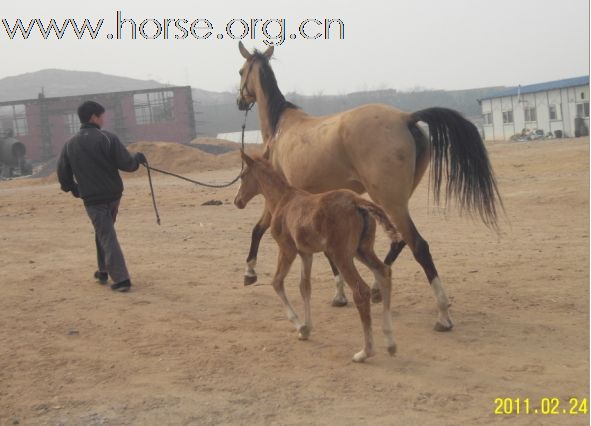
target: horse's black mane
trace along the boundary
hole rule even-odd
[[[298,107],[294,104],[286,100],[279,88],[273,71],[269,63],[269,59],[261,52],[254,50],[252,61],[259,61],[259,77],[262,88],[267,97],[267,111],[270,123],[272,133],[274,134],[278,123],[281,116],[286,109],[292,108],[297,109]]]

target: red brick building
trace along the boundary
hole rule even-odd
[[[59,97],[45,97],[41,95],[36,99],[0,102],[0,131],[12,129],[15,137],[27,147],[27,158],[36,161],[46,160],[58,154],[63,146],[78,130],[80,126],[76,111],[78,106],[86,100],[93,100],[103,105],[107,109],[105,128],[118,135],[121,141],[125,144],[141,141],[165,141],[187,143],[196,137],[194,112],[191,87],[183,86],[86,95]]]

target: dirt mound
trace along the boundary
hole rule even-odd
[[[136,142],[127,147],[130,152],[143,152],[152,166],[178,174],[219,170],[234,168],[240,168],[241,161],[239,152],[235,150],[218,155],[211,154],[203,151],[194,146],[168,142]],[[41,178],[41,182],[46,183],[52,183],[57,182],[57,177],[54,164],[53,172]],[[143,168],[131,176],[142,176],[147,173]]]
[[[216,161],[215,156],[206,153],[198,149],[176,143],[164,142],[137,142],[128,146],[129,152],[135,152],[140,151],[144,153],[152,166],[170,170],[174,170],[178,172],[188,172],[198,170],[212,170]]]
[[[207,153],[218,155],[234,151],[239,150],[242,144],[223,139],[219,139],[210,137],[200,137],[191,141],[190,145],[199,149]]]
[[[190,142],[191,145],[203,144],[226,147],[236,149],[240,149],[240,143],[231,141],[229,140],[212,137],[197,137]]]
[[[216,170],[234,167],[240,167],[239,152],[233,152],[221,155],[215,155],[207,153],[195,147],[176,143],[162,142],[138,142],[128,146],[129,152],[143,152],[152,166],[177,173],[184,173]]]

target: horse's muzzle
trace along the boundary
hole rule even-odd
[[[237,197],[234,201],[235,206],[239,209],[243,209],[247,206],[246,205],[242,200]]]
[[[239,110],[242,111],[250,110],[254,104],[254,102],[250,102],[246,100],[242,97],[238,96],[236,100],[237,104]]]
[[[236,100],[237,102],[238,110],[243,111],[247,109],[247,103],[243,100],[244,99],[240,97]]]

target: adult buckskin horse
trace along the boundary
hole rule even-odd
[[[240,41],[239,49],[245,61],[239,72],[241,77],[237,102],[240,110],[248,109],[256,102],[258,106],[262,136],[274,168],[283,175],[292,186],[315,193],[344,188],[361,194],[367,192],[373,201],[382,206],[399,230],[403,241],[392,243],[384,262],[391,266],[405,245],[409,246],[415,258],[424,270],[437,302],[438,316],[434,329],[438,331],[448,331],[454,326],[449,313],[449,302],[431,256],[427,242],[421,237],[412,220],[408,210],[408,202],[430,162],[435,201],[439,202],[442,183],[445,187],[446,198],[455,197],[461,209],[478,212],[484,223],[494,229],[497,225],[497,203],[503,207],[487,152],[476,127],[457,112],[446,108],[430,108],[412,113],[404,112],[386,105],[368,104],[340,113],[324,116],[311,116],[286,100],[280,90],[269,62],[274,50],[272,45],[264,52],[255,51],[251,54]],[[253,230],[245,277],[245,286],[256,281],[255,267],[260,240],[269,226],[271,217],[266,208]],[[337,293],[332,303],[336,306],[346,304],[341,275],[331,261],[337,284]],[[419,121],[427,123],[430,135],[429,139],[417,125]],[[374,285],[372,291],[373,301],[379,301],[379,287]]]

